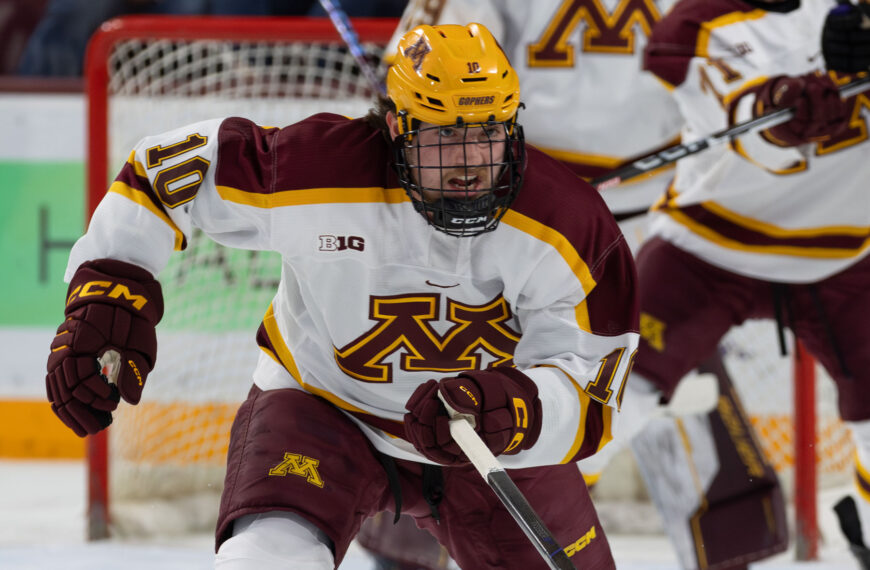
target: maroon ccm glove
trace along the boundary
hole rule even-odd
[[[46,388],[51,407],[58,417],[80,437],[100,431],[112,422],[111,412],[117,407],[120,397],[132,404],[138,404],[147,375],[153,368],[156,357],[156,341],[155,326],[163,314],[163,301],[160,285],[149,272],[135,265],[108,259],[85,262],[77,270],[70,283],[65,311],[66,319],[60,326],[52,343],[47,365]],[[100,373],[97,359],[110,349],[120,353],[120,368],[116,385],[108,383]]]
[[[795,107],[795,116],[787,122],[762,131],[762,135],[769,141],[780,146],[795,146],[836,134],[846,127],[849,119],[848,108],[840,96],[836,85],[828,75],[819,75],[811,73],[799,77],[779,76],[771,78],[758,88],[754,110],[754,117],[777,109]]]
[[[448,413],[438,396],[439,391],[451,406],[460,413],[471,415],[475,421],[475,430],[494,455],[512,454],[531,447],[537,441],[541,428],[541,405],[536,384],[524,374],[512,367],[498,367],[487,370],[462,372],[460,376],[428,381],[417,388],[406,404],[407,413],[404,417],[405,433],[408,440],[428,459],[447,466],[469,462],[450,434]]]

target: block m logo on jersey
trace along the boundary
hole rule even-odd
[[[653,25],[662,17],[654,0],[620,0],[613,13],[609,13],[600,0],[564,0],[560,5],[537,42],[528,45],[528,67],[574,67],[574,46],[569,43],[569,38],[583,22],[581,51],[616,54],[633,54],[635,50],[635,25],[640,26],[646,36],[650,35]]]
[[[504,364],[511,365],[515,348],[521,335],[505,324],[513,316],[507,303],[501,295],[486,304],[478,306],[469,305],[447,298],[445,318],[440,317],[441,296],[436,294],[371,297],[369,318],[377,323],[371,329],[344,347],[334,349],[336,361],[345,373],[365,382],[392,382],[393,372],[391,358],[405,371],[456,372]],[[435,322],[448,326],[447,330],[441,335],[434,326]],[[490,362],[484,362],[484,355],[489,355]]]
[[[317,469],[319,464],[319,460],[298,454],[285,452],[282,462],[270,469],[268,473],[271,476],[285,476],[289,474],[300,476],[306,479],[309,483],[322,488],[324,483]]]

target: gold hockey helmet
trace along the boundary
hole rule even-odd
[[[465,123],[508,122],[515,118],[520,102],[520,89],[518,77],[505,54],[491,33],[483,25],[472,23],[466,26],[456,25],[418,26],[405,34],[399,41],[398,50],[388,71],[386,80],[387,96],[396,104],[397,115],[440,125],[453,124],[460,120]],[[408,125],[399,125],[402,133],[408,130]]]

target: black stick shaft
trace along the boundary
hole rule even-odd
[[[458,413],[439,392],[439,396],[451,417],[449,425],[451,436],[491,488],[552,570],[576,570],[564,550],[510,478],[500,463],[474,430],[472,417]]]
[[[575,567],[563,549],[556,541],[551,533],[504,470],[494,470],[487,475],[487,482],[550,567],[555,570],[575,570]]]
[[[600,190],[617,185],[672,163],[680,159],[700,152],[710,147],[751,131],[775,126],[789,121],[794,115],[794,108],[786,108],[771,112],[714,133],[692,142],[674,145],[665,149],[645,156],[592,180],[591,184]],[[853,81],[843,86],[839,90],[841,97],[846,99],[870,88],[870,75]]]

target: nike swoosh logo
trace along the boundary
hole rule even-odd
[[[442,285],[426,280],[425,284],[432,286],[440,288],[451,288],[459,286],[459,284],[447,285]]]

